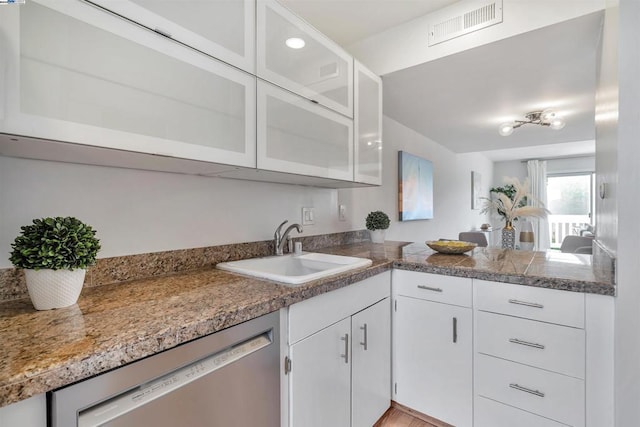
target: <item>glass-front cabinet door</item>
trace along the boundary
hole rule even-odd
[[[4,8],[0,14],[0,72],[4,72],[0,120],[0,132],[87,145],[241,166],[255,167],[255,77],[85,2],[73,1],[31,0],[18,7]]]
[[[349,181],[353,181],[353,121],[335,112],[266,82],[258,80],[257,157],[257,165],[259,169],[283,172]]]
[[[251,73],[255,73],[255,0],[183,0],[177,1],[161,0],[90,0],[94,3],[142,25]]]
[[[257,0],[257,76],[271,82],[332,109],[348,117],[353,118],[353,59],[341,48],[307,23],[274,0]]]
[[[382,82],[380,78],[355,60],[355,115],[354,119],[355,135],[355,151],[354,180],[358,182],[377,185],[382,185],[382,160],[383,156],[382,125]]]

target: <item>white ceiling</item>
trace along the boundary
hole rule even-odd
[[[591,140],[595,138],[596,49],[600,32],[602,13],[595,13],[526,33],[403,70],[384,76],[384,110],[386,115],[415,130],[456,152],[470,152]],[[499,124],[517,119],[523,120],[526,112],[552,108],[567,121],[563,130],[553,130],[548,127],[529,125],[516,129],[511,136],[501,137],[497,131]]]
[[[302,17],[341,46],[347,46],[356,42],[383,31],[454,3],[459,0],[281,0],[282,3]]]
[[[526,158],[594,154],[593,143],[579,143],[594,139],[595,90],[596,84],[596,50],[602,27],[602,13],[598,12],[493,43],[383,76],[384,82],[384,111],[386,115],[456,152],[493,151],[485,154],[504,160],[525,158],[521,147],[534,147],[535,155]],[[450,0],[282,0],[286,5],[341,45],[345,46],[455,2]],[[525,113],[551,107],[566,118],[567,126],[558,132],[545,127],[528,125],[518,129],[510,136],[501,138],[496,131],[501,122],[524,118]]]

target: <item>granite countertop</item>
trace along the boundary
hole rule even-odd
[[[364,257],[374,260],[371,266],[293,287],[213,269],[207,269],[84,289],[78,303],[68,308],[48,311],[35,311],[28,299],[0,303],[0,407],[76,382],[217,331],[274,311],[303,300],[359,281],[393,268],[477,278],[573,291],[613,295],[616,289],[610,281],[598,279],[591,264],[591,256],[510,251],[477,247],[470,255],[443,255],[435,253],[423,244],[409,244],[401,242],[387,242],[383,245],[364,243],[320,249],[316,252]]]

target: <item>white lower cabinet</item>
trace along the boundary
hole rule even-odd
[[[291,384],[290,392],[292,413],[290,425],[295,427],[328,425],[335,426],[348,426],[350,422],[350,402],[351,380],[350,376],[351,366],[349,362],[349,340],[351,333],[351,319],[347,318],[291,346],[290,355],[292,361]]]
[[[394,270],[393,288],[395,297],[393,317],[393,399],[397,402],[425,414],[458,427],[470,427],[472,423],[472,377],[472,340],[471,279],[455,278],[422,273]],[[425,298],[437,299],[432,301]],[[465,304],[460,306],[453,303]]]
[[[391,335],[390,320],[390,301],[388,297],[376,304],[354,315],[351,320],[352,326],[352,399],[352,427],[368,427],[373,425],[388,408],[390,402],[391,362],[390,339]]]
[[[289,375],[289,427],[335,426],[371,427],[390,406],[390,284],[390,273],[384,273],[353,285],[306,300],[289,308],[289,357],[291,362]]]
[[[585,305],[585,294],[484,281],[474,280],[475,335],[474,372],[475,377],[476,419],[475,427],[493,427],[497,425],[520,425],[514,420],[525,419],[522,425],[566,425],[576,427],[585,427],[586,372],[585,367],[586,356]],[[494,413],[489,407],[498,408]],[[496,403],[491,404],[486,399]]]
[[[566,427],[567,425],[528,412],[482,397],[477,397],[474,402],[475,409],[474,426],[479,427]]]
[[[410,408],[458,427],[470,426],[479,427],[613,427],[613,298],[604,296],[400,270],[394,270],[392,283],[394,299],[393,323],[393,400]]]

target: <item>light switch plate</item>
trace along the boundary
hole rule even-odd
[[[314,225],[315,221],[314,220],[314,208],[310,207],[303,207],[302,210],[302,225]]]
[[[339,221],[346,221],[346,206],[341,204],[340,206],[339,204],[339,211],[338,213],[339,217]]]

